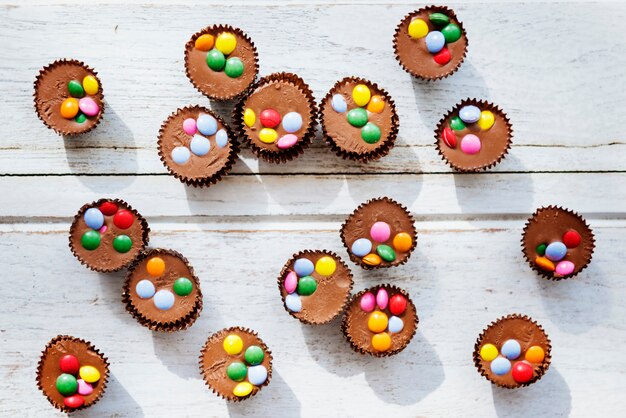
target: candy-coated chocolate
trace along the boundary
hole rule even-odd
[[[78,105],[81,112],[88,116],[95,116],[99,114],[100,108],[98,104],[90,97],[84,97],[79,100]]]
[[[228,377],[232,380],[239,382],[245,379],[247,372],[247,367],[244,363],[239,361],[235,361],[228,365],[226,372]]]
[[[453,23],[449,23],[444,27],[440,30],[448,44],[456,42],[461,37],[462,33],[461,29],[457,24]]]
[[[119,235],[113,239],[113,246],[116,251],[120,253],[125,253],[129,251],[132,247],[132,240],[126,235]]]
[[[455,131],[459,131],[465,129],[465,124],[461,119],[460,117],[456,116],[451,119],[450,124],[451,129]]]
[[[344,97],[340,94],[335,94],[334,96],[333,94],[331,101],[331,105],[333,109],[334,110],[339,113],[344,113],[347,109],[347,104]]]
[[[154,284],[150,280],[144,279],[140,281],[136,284],[135,291],[138,296],[143,299],[148,299],[154,296],[156,290]]]
[[[376,350],[382,352],[387,351],[391,346],[391,338],[388,333],[384,332],[380,332],[382,333],[377,334],[372,337],[372,347]]]
[[[215,39],[213,35],[209,34],[201,34],[196,40],[194,45],[195,49],[206,52],[212,49],[214,45],[215,41]]]
[[[286,296],[285,300],[285,304],[288,310],[292,312],[300,312],[302,309],[302,303],[300,298],[298,294],[294,293],[291,293]]]
[[[447,127],[445,127],[443,131],[442,138],[444,142],[447,146],[451,148],[455,148],[457,143],[457,139],[456,136],[451,128]]]
[[[266,368],[262,365],[257,365],[248,368],[248,381],[255,386],[259,386],[263,384],[267,379],[268,373]]]
[[[479,127],[483,130],[487,130],[491,128],[494,124],[495,122],[495,117],[494,115],[491,111],[485,110],[480,113],[480,118],[477,123]]]
[[[297,290],[298,294],[304,296],[308,296],[312,294],[316,291],[317,287],[317,283],[315,279],[311,276],[303,276],[298,281]]]
[[[60,393],[65,396],[73,395],[77,390],[78,385],[75,377],[72,374],[64,373],[57,377],[56,382],[56,387],[59,392]]]
[[[376,249],[377,253],[383,260],[388,262],[392,262],[396,259],[396,255],[394,251],[391,247],[387,245],[381,244],[382,245],[378,245]]]
[[[368,254],[372,250],[372,245],[371,241],[366,238],[359,238],[352,244],[351,248],[351,252],[358,257],[362,257]]]
[[[244,355],[246,362],[250,365],[254,366],[262,363],[264,359],[264,353],[261,347],[254,345],[247,347]]]
[[[352,93],[352,97],[354,101],[357,106],[365,106],[369,101],[371,97],[371,92],[368,86],[361,84],[357,84],[353,89]]]
[[[251,383],[247,382],[241,382],[237,384],[233,390],[233,394],[238,397],[243,397],[247,396],[251,393],[253,389],[253,385]]]
[[[193,136],[193,137],[189,145],[192,153],[198,156],[203,156],[207,154],[210,150],[210,141],[205,137],[201,135],[197,134]]]
[[[559,261],[564,258],[567,252],[567,247],[561,242],[554,242],[549,244],[546,248],[545,257],[553,261]]]
[[[582,239],[580,235],[577,231],[573,230],[569,230],[564,233],[564,234],[562,238],[563,243],[565,244],[567,248],[576,248],[581,243]]]
[[[574,272],[575,266],[573,262],[566,260],[565,260],[558,262],[558,263],[555,268],[555,272],[559,275],[564,276],[568,275]]]
[[[84,123],[87,119],[86,115],[82,114],[84,113],[79,112],[75,118],[75,122],[80,123]]]
[[[483,345],[480,350],[480,357],[485,361],[492,361],[497,357],[499,353],[497,347],[494,345],[489,343],[484,345]]]
[[[67,85],[68,89],[69,92],[72,97],[79,98],[83,97],[85,93],[84,90],[83,86],[81,84],[78,80],[70,80]]]
[[[220,51],[216,49],[213,49],[207,53],[206,62],[210,69],[214,71],[222,71],[225,66],[226,60],[224,54]]]
[[[384,331],[387,327],[388,323],[388,319],[387,315],[383,312],[377,311],[373,311],[370,315],[368,319],[368,329],[374,333],[378,333]]]
[[[65,397],[64,400],[64,405],[68,407],[69,408],[75,409],[81,407],[84,403],[84,399],[82,396],[78,395],[71,395],[73,396]]]
[[[376,303],[379,309],[384,310],[387,306],[389,301],[389,297],[388,293],[385,288],[380,288],[377,293],[376,298]]]
[[[82,85],[85,92],[86,93],[90,95],[94,95],[98,93],[99,88],[99,84],[96,78],[92,75],[88,75],[83,78]]]
[[[408,252],[411,248],[413,244],[412,238],[408,233],[404,232],[399,232],[401,233],[396,234],[393,240],[392,244],[395,250],[399,252]]]
[[[461,140],[460,149],[465,153],[471,155],[478,153],[481,149],[481,144],[480,140],[476,135],[472,134],[466,134]]]
[[[507,374],[511,369],[511,364],[509,360],[504,357],[497,357],[491,362],[490,366],[491,370],[494,374],[499,376]]]
[[[86,249],[91,251],[96,249],[100,245],[101,239],[100,235],[97,231],[89,230],[85,232],[81,238],[81,245]]]
[[[173,288],[174,292],[179,296],[186,296],[190,294],[193,290],[193,284],[190,279],[183,277],[177,279],[174,283]]]
[[[277,131],[271,128],[262,128],[259,133],[259,138],[262,142],[267,143],[272,143],[276,142],[278,136]]]
[[[312,261],[306,258],[298,258],[294,263],[293,267],[298,276],[302,277],[303,276],[307,276],[313,273],[314,269],[314,265]]]
[[[360,306],[363,311],[368,312],[372,312],[375,308],[376,304],[376,300],[374,295],[370,292],[366,292],[361,298],[360,302]]]
[[[113,221],[115,226],[121,229],[128,229],[133,223],[134,217],[131,211],[123,209],[114,214]]]
[[[93,392],[93,388],[92,384],[87,382],[82,379],[78,379],[77,381],[78,387],[77,391],[79,395],[81,395],[85,396],[90,394]]]
[[[434,54],[440,51],[445,45],[445,39],[442,33],[438,31],[430,31],[426,36],[426,44],[427,48],[430,53]]]
[[[196,134],[197,130],[196,120],[192,118],[188,118],[183,121],[183,130],[186,134],[191,136],[195,134]]]
[[[81,379],[88,383],[95,383],[100,379],[101,375],[98,369],[93,366],[87,365],[80,367],[79,374]]]
[[[154,303],[156,307],[160,310],[169,310],[173,306],[175,301],[175,297],[173,293],[168,290],[163,289],[156,292],[153,298]]]
[[[269,128],[275,128],[279,125],[281,121],[281,117],[279,113],[274,109],[269,108],[264,110],[260,114],[260,121],[263,126]]]
[[[365,264],[371,266],[375,266],[379,265],[382,261],[379,255],[372,253],[370,253],[363,257],[362,260]]]
[[[232,57],[227,59],[224,67],[224,71],[227,76],[231,78],[237,78],[241,76],[244,72],[244,65],[241,59],[237,57]]]
[[[284,283],[284,287],[287,292],[288,293],[292,293],[296,291],[298,279],[297,275],[294,271],[290,271],[285,278]]]
[[[223,347],[226,352],[230,355],[237,355],[242,351],[243,347],[243,340],[237,335],[233,334],[229,334],[223,341]]]
[[[555,270],[555,266],[553,262],[547,258],[545,257],[537,257],[535,260],[535,264],[540,268],[543,270],[548,271],[553,271]]]
[[[361,136],[363,140],[367,143],[371,144],[375,143],[379,141],[381,137],[381,131],[379,127],[372,122],[368,122],[361,130]]]
[[[108,229],[106,225],[104,225],[100,228],[99,232],[102,234],[104,234],[107,230]]]
[[[184,146],[178,146],[173,149],[171,153],[172,160],[177,164],[182,165],[186,163],[187,163],[190,158],[191,154],[188,148]]]
[[[117,205],[113,202],[109,201],[102,203],[99,208],[102,213],[106,216],[110,216],[115,214],[116,213],[118,209]]]
[[[219,34],[215,42],[215,48],[224,54],[227,55],[233,52],[236,47],[237,43],[236,37],[231,33],[226,32]]]
[[[467,105],[462,107],[459,111],[459,116],[461,120],[465,123],[475,123],[480,119],[481,113],[480,109],[476,106],[472,105]]]
[[[146,264],[146,269],[148,273],[152,276],[158,276],[162,275],[165,269],[165,264],[164,260],[160,257],[151,257]]]
[[[391,333],[398,333],[402,331],[404,327],[404,324],[402,319],[396,316],[392,316],[389,318],[388,327],[388,331]]]
[[[437,26],[443,26],[447,25],[450,21],[448,16],[442,13],[438,12],[429,15],[429,18],[432,23]]]
[[[440,51],[433,55],[433,58],[436,63],[440,65],[444,65],[450,62],[450,61],[452,57],[450,51],[444,46]]]
[[[71,97],[64,100],[61,105],[60,110],[61,116],[66,119],[71,119],[75,117],[78,113],[79,109],[78,100],[75,98]]]
[[[428,24],[423,20],[419,18],[414,18],[409,24],[408,29],[408,33],[411,38],[418,39],[422,38],[427,35],[429,31]]]
[[[335,272],[336,268],[336,262],[332,257],[328,256],[323,256],[316,262],[315,267],[315,271],[319,274],[323,276],[330,276]]]
[[[519,383],[525,383],[531,380],[533,375],[533,369],[531,365],[523,361],[520,361],[515,363],[512,369],[511,373],[514,380]]]
[[[104,216],[101,211],[97,208],[88,208],[84,215],[84,220],[87,226],[93,229],[98,230],[101,228],[104,223]]]
[[[527,350],[525,354],[525,360],[526,360],[532,363],[542,363],[545,357],[545,353],[543,349],[539,346],[532,346],[527,349]]]
[[[202,134],[206,136],[210,136],[215,134],[217,132],[218,126],[217,120],[211,115],[207,114],[203,114],[198,117],[197,122],[197,130]]]
[[[370,229],[370,235],[374,241],[381,243],[387,241],[390,237],[391,232],[390,227],[386,222],[378,221],[373,224]]]
[[[510,360],[515,360],[520,356],[521,352],[521,346],[518,341],[513,339],[508,339],[510,340],[505,341],[501,348],[501,354]]]
[[[63,356],[60,360],[60,368],[63,373],[71,374],[73,375],[78,372],[80,367],[78,359],[74,355],[68,354]]]
[[[296,144],[298,140],[297,136],[293,134],[287,134],[278,139],[276,143],[278,148],[281,149],[286,149],[290,148]]]
[[[536,247],[536,253],[540,256],[544,256],[545,254],[546,246],[547,248],[546,244],[541,244]]]
[[[372,96],[368,104],[367,105],[366,110],[373,113],[380,113],[384,110],[385,106],[385,102],[383,98],[382,97],[378,95],[373,95],[375,96]]]
[[[362,108],[356,108],[350,110],[347,114],[347,119],[350,124],[355,127],[362,127],[366,124],[368,120],[367,111]]]
[[[228,142],[228,135],[225,129],[221,129],[217,131],[215,138],[216,144],[219,148],[223,148],[227,146]]]
[[[396,294],[390,298],[389,303],[389,309],[393,315],[401,315],[405,310],[407,305],[407,301],[405,297],[401,294]]]
[[[293,133],[299,131],[301,128],[303,123],[302,116],[297,112],[289,112],[282,118],[282,126],[285,131],[289,133]]]
[[[256,120],[256,115],[255,113],[252,109],[248,108],[244,110],[244,122],[248,127],[252,127],[255,124]]]

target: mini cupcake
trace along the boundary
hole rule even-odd
[[[234,98],[243,93],[254,81],[258,73],[258,58],[256,49],[251,39],[241,30],[228,25],[214,25],[203,29],[192,36],[185,46],[185,68],[187,76],[195,87],[203,94],[212,99],[225,100]]]
[[[343,310],[349,298],[353,283],[352,275],[348,267],[335,253],[324,250],[305,250],[294,255],[284,266],[278,279],[278,285],[285,308],[292,316],[307,324],[321,324],[329,322]]]
[[[406,263],[416,245],[417,233],[414,226],[414,219],[406,208],[397,202],[386,197],[371,200],[359,206],[347,219],[341,227],[341,238],[353,262],[365,269],[384,268],[396,266]]]
[[[419,320],[417,314],[416,309],[407,292],[395,286],[384,284],[360,292],[352,298],[345,312],[342,324],[342,330],[354,351],[379,357],[395,355],[404,349],[409,343],[415,334]]]
[[[324,136],[334,152],[343,158],[364,162],[378,159],[386,155],[394,145],[398,132],[399,120],[394,103],[388,93],[376,84],[364,79],[352,77],[346,77],[336,83],[322,101],[320,107],[320,118]]]
[[[311,142],[315,132],[317,109],[311,89],[299,76],[289,73],[275,73],[262,78],[252,86],[249,93],[238,102],[233,111],[233,120],[243,141],[249,144],[253,152],[260,158],[272,163],[280,163],[288,161],[302,154]]]
[[[554,280],[568,279],[575,276],[589,265],[595,246],[595,241],[593,233],[586,221],[578,214],[570,210],[555,206],[540,207],[527,222],[525,226],[522,238],[522,251],[531,268],[546,278]]]
[[[551,358],[550,354],[551,348],[550,340],[541,326],[529,317],[516,314],[512,314],[494,321],[480,334],[475,345],[473,356],[474,362],[480,374],[496,385],[505,388],[514,388],[527,386],[539,380],[549,367]]]
[[[272,358],[271,353],[265,344],[254,331],[239,327],[232,327],[217,332],[209,337],[202,349],[200,357],[200,369],[206,384],[213,392],[224,399],[231,401],[240,401],[254,396],[265,386],[269,384],[272,372]]]
[[[512,141],[512,126],[506,114],[498,107],[488,102],[468,98],[458,104],[441,119],[435,132],[436,144],[439,154],[453,169],[463,172],[476,172],[490,168],[500,162],[508,152]]]
[[[91,343],[84,340],[65,335],[59,335],[51,340],[46,346],[39,361],[36,375],[38,387],[54,407],[64,412],[71,412],[87,408],[96,403],[103,395],[106,389],[109,372],[109,364],[107,360]]]
[[[39,73],[34,84],[34,104],[38,116],[47,127],[62,135],[76,135],[85,133],[95,128],[98,124],[104,112],[104,102],[101,84],[96,72],[82,62],[75,60],[62,59],[53,62],[42,69]]]
[[[195,275],[193,269],[186,258],[176,251],[164,249],[151,249],[142,253],[134,263],[130,266],[123,289],[122,298],[128,312],[142,325],[154,331],[177,331],[185,329],[193,324],[199,316],[203,305],[199,279]]]
[[[187,106],[176,111],[163,123],[160,130],[158,142],[159,155],[167,170],[182,182],[194,186],[210,186],[218,181],[231,170],[238,153],[238,143],[228,125],[218,116],[208,109],[200,106]]]
[[[111,272],[119,270],[130,265],[145,247],[148,241],[149,228],[145,219],[127,203],[119,199],[102,199],[83,206],[75,217],[70,229],[69,245],[71,250],[81,263],[92,270],[102,272]]]

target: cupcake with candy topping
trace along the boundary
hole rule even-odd
[[[348,267],[335,253],[324,250],[305,250],[294,255],[284,266],[278,279],[278,285],[285,308],[292,316],[307,324],[323,324],[329,322],[343,310],[348,300],[353,283],[352,275]]]
[[[459,103],[440,120],[435,132],[436,144],[439,154],[453,169],[463,172],[476,172],[493,167],[503,159],[510,148],[512,140],[512,126],[506,114],[498,107],[488,102],[468,98]]]
[[[272,163],[283,163],[301,155],[310,144],[315,132],[317,109],[311,89],[299,76],[289,73],[275,73],[262,78],[252,86],[249,93],[240,100],[233,110],[233,120],[243,141],[249,145],[256,156]]]
[[[161,127],[158,142],[158,150],[161,160],[170,173],[184,183],[194,186],[210,186],[218,181],[231,170],[236,158],[239,149],[237,141],[227,124],[218,116],[207,108],[199,106],[188,106],[179,109],[168,117]]]
[[[65,335],[59,335],[49,342],[42,353],[37,369],[37,384],[40,389],[54,407],[64,412],[73,412],[92,406],[103,396],[107,383],[109,371],[109,364],[107,360],[91,343],[81,339]]]
[[[593,233],[586,221],[578,214],[570,210],[555,206],[540,207],[527,222],[525,226],[522,238],[522,249],[524,256],[531,267],[543,277],[554,280],[561,280],[571,278],[575,276],[588,266],[591,260],[595,246],[595,241]]]
[[[246,328],[232,327],[217,332],[209,337],[201,351],[200,360],[200,370],[206,384],[215,394],[229,401],[241,401],[256,395],[265,386],[269,384],[272,373],[272,357],[271,353],[265,344],[258,336],[256,332]]]
[[[183,255],[173,250],[161,249],[151,249],[142,253],[129,269],[123,289],[122,298],[128,312],[142,325],[154,331],[177,331],[185,329],[194,323],[202,310],[202,294],[200,288],[200,283],[188,261]]]
[[[223,100],[235,98],[244,92],[255,80],[258,73],[258,57],[256,49],[251,39],[240,29],[227,25],[214,25],[203,29],[192,36],[185,46],[185,68],[187,76],[195,87],[203,94],[212,99]]]
[[[452,74],[460,67],[467,53],[468,39],[462,24],[451,9],[443,6],[429,6],[408,14],[399,24],[394,35],[393,43],[395,55],[397,60],[404,70],[416,77],[427,80],[432,80],[444,78]]]
[[[370,354],[378,357],[389,356],[399,353],[407,346],[415,334],[419,320],[417,314],[416,309],[407,292],[395,286],[384,284],[360,292],[352,298],[345,312],[342,324],[342,331],[354,350],[363,354]]]
[[[476,342],[473,356],[474,362],[480,374],[496,385],[505,388],[514,388],[527,386],[537,381],[542,377],[549,367],[551,359],[550,353],[551,345],[549,338],[541,326],[529,317],[516,314],[512,314],[494,321],[481,333]]]
[[[105,272],[117,271],[131,264],[147,244],[148,240],[149,227],[145,219],[127,203],[119,199],[102,199],[83,206],[75,217],[70,229],[69,245],[71,250],[81,263],[94,271]]]
[[[62,135],[76,135],[85,133],[95,128],[98,124],[104,112],[104,101],[101,83],[95,71],[84,63],[73,59],[61,59],[53,62],[42,69],[38,75],[34,84],[34,104],[38,116],[47,127]]]
[[[320,118],[324,136],[334,152],[343,158],[364,162],[378,159],[386,155],[394,145],[398,132],[399,120],[394,103],[388,93],[376,84],[362,78],[346,77],[335,84],[322,101],[320,105]]]

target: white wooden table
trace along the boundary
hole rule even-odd
[[[626,161],[626,39],[624,35],[625,3],[452,3],[470,37],[469,55],[458,74],[433,84],[415,81],[395,63],[390,42],[397,22],[420,5],[410,1],[340,2],[316,0],[204,1],[194,7],[170,1],[139,5],[95,0],[88,3],[0,1],[0,239],[2,282],[0,294],[0,416],[55,416],[55,412],[35,386],[35,370],[40,351],[50,338],[62,332],[88,339],[105,352],[111,363],[111,380],[105,398],[79,416],[379,416],[616,416],[626,409],[625,305]],[[183,46],[190,35],[206,25],[221,22],[242,27],[259,49],[261,75],[283,70],[301,74],[319,99],[341,76],[360,75],[381,84],[395,99],[402,124],[396,147],[383,160],[363,166],[336,158],[320,139],[299,159],[279,166],[260,162],[245,148],[231,175],[209,189],[189,189],[167,174],[156,153],[158,126],[174,109],[189,104],[210,105],[190,84],[183,71]],[[352,265],[356,291],[379,282],[390,282],[409,290],[421,316],[418,332],[406,351],[392,358],[377,359],[354,354],[341,336],[338,321],[319,327],[303,326],[283,311],[275,279],[286,259],[302,248],[328,248],[348,259],[337,232],[342,221],[360,202],[385,194],[407,205],[417,218],[418,246],[409,263],[398,268],[370,273]],[[68,223],[82,204],[104,196],[123,198],[137,208],[151,223],[151,245],[174,248],[189,257],[202,282],[205,308],[196,324],[187,331],[171,334],[154,333],[138,325],[121,304],[122,274],[98,274],[81,267],[67,248]],[[492,171],[476,175],[454,175],[440,159],[434,147],[433,130],[442,113],[467,96],[489,99],[507,110],[516,131],[510,155]],[[475,371],[471,358],[476,335],[491,321],[513,311],[527,314],[542,323],[553,343],[553,364],[542,380],[529,388],[511,391],[494,388]],[[32,106],[32,84],[40,67],[60,57],[79,58],[94,67],[102,78],[107,104],[104,120],[96,130],[81,138],[63,140],[39,123]],[[540,279],[523,261],[519,242],[524,222],[535,208],[554,203],[579,211],[590,222],[598,241],[592,264],[576,279],[557,283]],[[210,333],[233,324],[256,329],[275,355],[272,383],[254,398],[239,404],[227,404],[206,389],[196,366],[200,348]],[[214,106],[226,116],[230,104]]]

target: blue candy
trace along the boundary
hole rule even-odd
[[[247,375],[248,380],[252,385],[259,386],[263,384],[267,379],[268,373],[266,368],[262,365],[255,365],[257,366],[252,366],[248,368]]]
[[[210,147],[210,143],[207,138],[200,135],[194,135],[190,143],[191,152],[197,156],[201,156],[206,155],[209,151]]]
[[[388,321],[388,328],[389,332],[394,333],[398,333],[403,330],[404,324],[402,320],[402,319],[396,316],[391,316]]]
[[[426,42],[427,48],[429,52],[434,54],[440,51],[445,45],[445,37],[441,32],[437,31],[432,31],[427,34],[426,38]]]
[[[473,105],[468,105],[461,108],[459,112],[459,116],[462,121],[466,123],[473,123],[477,122],[480,118],[481,114],[481,110],[477,107]]]
[[[155,295],[155,286],[151,281],[144,279],[137,283],[135,290],[138,296],[143,299],[148,299]]]
[[[183,146],[180,146],[173,149],[171,155],[173,161],[177,164],[181,165],[186,163],[189,159],[191,154],[188,148]]]
[[[294,293],[290,294],[288,294],[285,299],[285,303],[288,310],[292,312],[300,312],[302,308],[302,303],[300,298],[298,294]]]
[[[216,133],[218,128],[217,124],[217,120],[211,115],[203,114],[198,117],[197,122],[197,128],[199,132],[206,136],[210,136]]]
[[[224,129],[220,129],[216,134],[215,141],[216,139],[216,143],[219,148],[224,148],[228,143],[228,137],[227,133]]]
[[[545,252],[545,256],[549,259],[553,261],[559,261],[564,258],[567,252],[567,247],[561,242],[553,242],[547,246]]]
[[[84,220],[87,226],[95,230],[99,230],[103,226],[104,222],[104,216],[100,210],[96,208],[89,208],[84,215]]]
[[[302,118],[300,114],[296,112],[289,112],[283,117],[282,122],[282,126],[285,131],[289,133],[293,133],[301,129],[303,123]]]
[[[332,108],[338,113],[342,113],[347,111],[347,104],[343,96],[339,94],[335,94],[332,98],[331,103]]]
[[[362,257],[370,253],[372,247],[372,243],[368,239],[364,238],[360,238],[355,241],[352,245],[351,252],[358,257]]]
[[[301,258],[296,260],[294,264],[294,270],[299,277],[307,276],[313,273],[314,269],[314,264],[310,260],[305,258]]]
[[[156,307],[161,310],[168,310],[174,305],[175,297],[173,293],[168,290],[160,290],[155,293],[153,300]]]
[[[521,352],[521,347],[518,341],[511,339],[505,342],[502,346],[500,350],[502,355],[503,355],[510,360],[515,360],[520,356]]]
[[[503,375],[509,372],[511,368],[511,364],[509,360],[503,357],[498,357],[492,361],[490,366],[493,373],[499,376]]]

